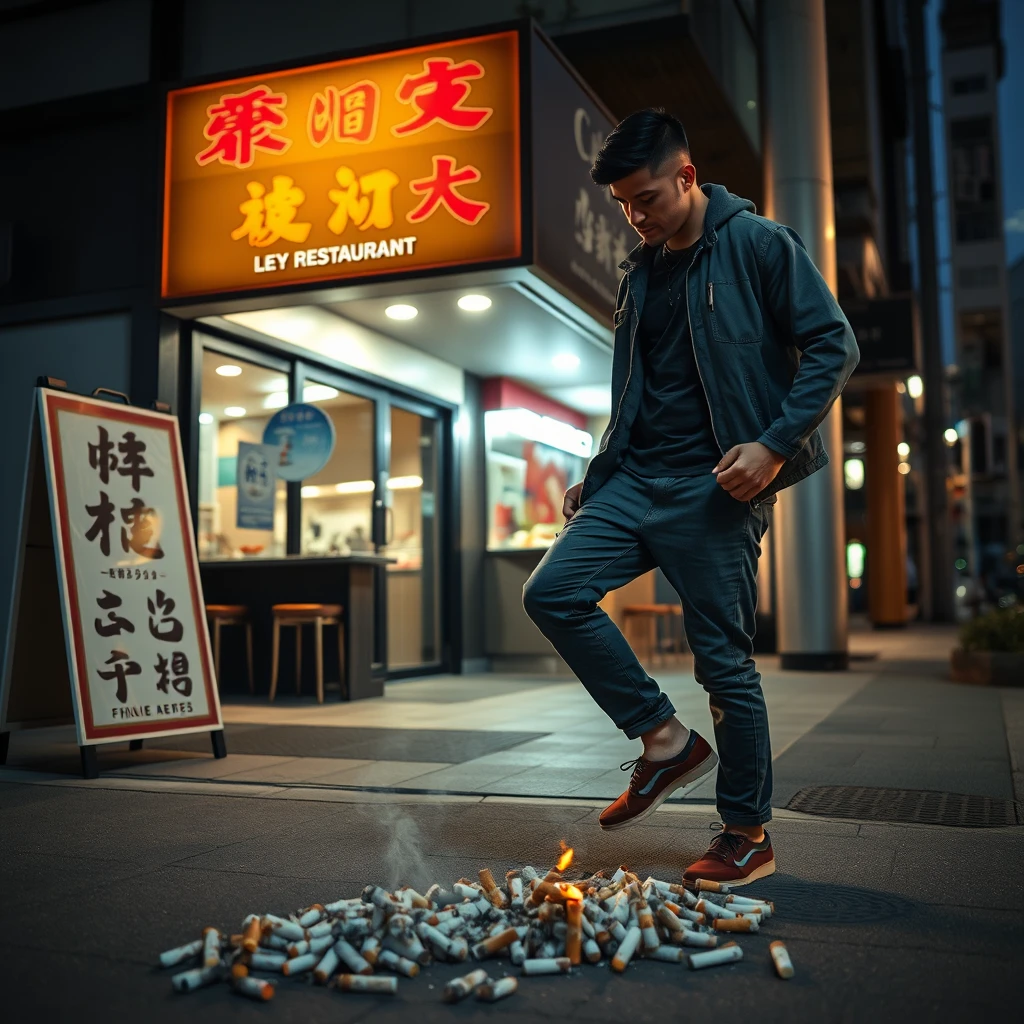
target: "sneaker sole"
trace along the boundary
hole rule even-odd
[[[619,830],[640,822],[655,812],[667,798],[675,792],[710,773],[718,764],[718,756],[712,751],[705,760],[689,772],[680,777],[667,787],[663,791],[647,809],[619,823],[612,825],[601,825],[602,830],[607,831]]]

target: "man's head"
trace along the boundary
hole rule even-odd
[[[650,108],[629,115],[608,135],[593,164],[590,175],[596,184],[609,187],[612,196],[621,206],[630,223],[648,245],[655,246],[665,243],[680,231],[692,212],[697,172],[690,161],[688,139],[680,121],[660,108]]]

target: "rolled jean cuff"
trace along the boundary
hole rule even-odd
[[[619,727],[628,739],[633,740],[672,717],[675,713],[674,707],[669,699],[664,693],[660,693],[658,697],[648,703],[641,711],[637,717]]]
[[[772,820],[772,813],[770,808],[761,813],[750,814],[748,813],[734,813],[723,811],[720,807],[716,809],[723,822],[729,825],[736,825],[748,827],[762,825]]]

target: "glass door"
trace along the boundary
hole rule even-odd
[[[407,407],[392,399],[387,416],[387,467],[383,498],[383,541],[380,552],[396,560],[386,570],[386,616],[387,660],[389,671],[407,671],[442,663],[441,631],[440,512],[441,429],[437,411],[416,407]]]

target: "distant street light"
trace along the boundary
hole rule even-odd
[[[918,375],[913,375],[907,379],[906,384],[908,393],[912,399],[919,399],[923,394],[924,387],[922,378]]]

